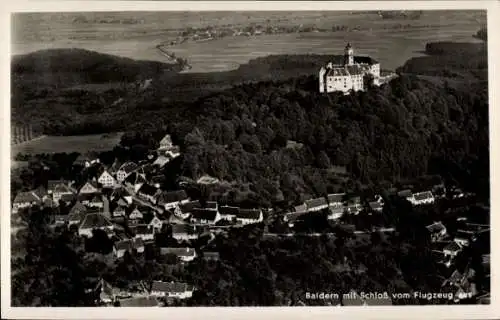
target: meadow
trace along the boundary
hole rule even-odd
[[[273,54],[341,54],[347,40],[351,42],[358,53],[372,56],[381,62],[383,68],[395,69],[412,57],[420,55],[425,43],[435,41],[474,41],[472,36],[486,21],[485,15],[476,11],[426,11],[419,20],[389,19],[381,19],[372,13],[328,12],[233,12],[229,13],[217,12],[196,13],[192,12],[84,13],[72,14],[29,14],[17,15],[13,17],[14,30],[12,48],[13,54],[20,54],[48,48],[71,48],[76,47],[135,59],[167,62],[165,57],[160,54],[155,46],[160,43],[174,39],[183,28],[225,25],[244,25],[257,24],[277,26],[282,25],[315,25],[320,28],[328,29],[336,25],[347,25],[360,31],[280,34],[270,35],[229,37],[212,41],[198,42],[186,42],[168,49],[180,57],[187,58],[189,63],[193,68],[187,72],[197,73],[233,70],[252,59]]]
[[[70,153],[74,152],[83,153],[91,151],[94,151],[98,152],[111,150],[119,143],[123,133],[111,133],[107,134],[99,134],[75,136],[45,136],[29,141],[13,146],[12,145],[11,154],[14,158],[18,153],[27,154],[58,153]]]

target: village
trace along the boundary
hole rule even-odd
[[[123,259],[125,255],[142,255],[148,245],[155,245],[155,237],[165,233],[177,244],[158,248],[162,255],[173,257],[178,264],[188,264],[196,259],[219,260],[219,252],[211,250],[195,249],[191,243],[203,237],[207,243],[233,229],[256,225],[264,226],[264,237],[315,236],[329,235],[325,232],[304,232],[296,230],[296,226],[313,214],[326,213],[326,220],[332,225],[351,226],[354,235],[374,232],[391,233],[398,231],[392,226],[376,225],[367,228],[357,225],[356,218],[381,214],[384,208],[384,197],[378,193],[368,197],[353,194],[339,193],[308,199],[292,208],[283,210],[267,208],[242,208],[203,199],[191,199],[179,185],[179,190],[167,191],[161,189],[163,176],[158,173],[168,162],[180,156],[180,148],[174,145],[168,133],[159,143],[157,155],[141,163],[127,162],[107,167],[93,154],[80,155],[73,165],[88,173],[88,180],[76,185],[74,181],[49,180],[46,186],[40,186],[34,190],[17,194],[12,204],[12,234],[24,227],[19,221],[19,211],[32,207],[67,207],[67,213],[52,216],[52,226],[70,228],[84,238],[92,238],[97,230],[104,231],[113,242],[112,259]],[[466,248],[483,235],[489,233],[489,225],[469,222],[467,217],[456,217],[455,226],[449,228],[441,221],[432,221],[427,227],[436,260],[451,274],[443,283],[443,287],[451,288],[455,303],[467,298],[489,299],[489,295],[484,295],[476,289],[473,280],[474,270],[468,267],[465,273],[454,269],[455,258]],[[166,300],[189,299],[196,289],[191,283],[165,281],[159,278],[149,284],[141,283],[135,291],[123,292],[101,279],[96,289],[100,292],[99,306],[163,306]],[[427,189],[419,188],[399,190],[395,189],[389,190],[392,195],[407,200],[413,207],[432,206],[444,199],[458,202],[472,196],[455,187],[438,184]],[[288,231],[278,233],[273,227],[277,224],[283,225]],[[489,252],[483,255],[484,263],[489,266]],[[209,181],[211,177],[206,176],[199,179]],[[361,299],[359,304],[369,304]]]

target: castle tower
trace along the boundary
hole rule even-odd
[[[350,43],[348,43],[344,50],[344,65],[353,65],[354,63],[354,55],[353,50]]]

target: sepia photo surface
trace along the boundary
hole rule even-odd
[[[141,11],[19,12],[11,14],[10,59],[10,303],[12,307],[177,307],[333,307],[337,310],[373,307],[489,305],[491,292],[490,259],[490,139],[488,67],[488,14],[486,10],[426,10],[320,11]]]

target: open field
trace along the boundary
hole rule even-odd
[[[33,140],[13,146],[11,152],[12,158],[19,153],[28,154],[53,153],[60,153],[64,152],[69,153],[74,152],[83,153],[89,151],[105,151],[110,150],[119,143],[120,140],[123,133],[114,133],[110,134],[100,134],[76,136],[45,136],[39,139]]]
[[[137,59],[167,62],[166,57],[162,56],[155,47],[159,43],[173,39],[181,28],[223,25],[247,25],[254,23],[272,26],[310,24],[329,29],[336,25],[346,25],[360,29],[360,31],[280,34],[269,35],[229,37],[217,40],[200,42],[187,42],[168,49],[180,57],[187,58],[189,63],[193,68],[188,72],[207,72],[232,70],[254,58],[275,54],[336,54],[341,53],[346,41],[352,42],[357,52],[363,55],[369,55],[380,61],[383,68],[394,69],[410,58],[419,55],[426,42],[439,41],[475,41],[472,36],[485,22],[485,17],[478,11],[450,11],[446,12],[426,11],[419,20],[379,19],[375,14],[340,12],[240,12],[175,13],[161,12],[122,13],[34,14],[16,15],[13,20],[14,28],[12,51],[15,55],[50,48],[68,48],[77,47]],[[140,17],[139,21],[133,17]],[[84,21],[78,23],[72,21]]]

